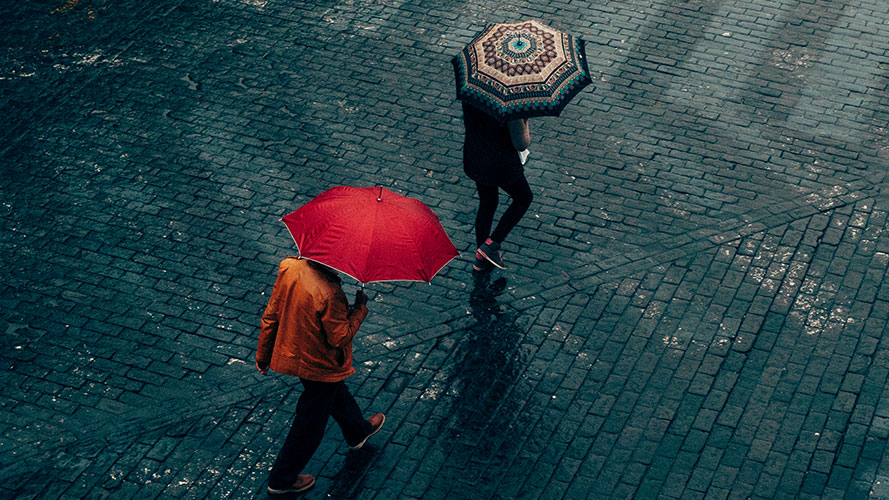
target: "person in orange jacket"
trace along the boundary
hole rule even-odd
[[[386,416],[378,412],[365,421],[356,402],[343,381],[356,372],[352,366],[352,340],[368,313],[366,295],[361,289],[356,292],[354,307],[350,307],[337,274],[331,269],[318,263],[290,256],[281,262],[272,294],[262,318],[256,357],[256,367],[264,376],[270,369],[282,374],[299,377],[304,389],[298,400],[293,423],[270,472],[267,491],[272,494],[300,492],[310,489],[316,481],[312,475],[300,474],[320,444],[329,416],[335,419],[351,451],[361,448],[369,438],[382,428]]]

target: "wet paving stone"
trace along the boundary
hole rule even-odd
[[[348,381],[362,409],[387,413],[386,427],[359,452],[349,452],[333,423],[306,471],[319,479],[305,498],[413,499],[740,498],[889,498],[888,322],[889,318],[889,226],[886,48],[889,7],[875,0],[672,2],[661,1],[547,2],[521,6],[492,2],[418,2],[234,0],[183,1],[57,0],[10,5],[0,32],[0,166],[2,387],[0,394],[0,496],[25,499],[267,498],[265,478],[292,417],[300,386],[283,376],[261,377],[252,366],[257,330],[279,260],[295,251],[280,217],[335,184],[384,185],[429,204],[462,253],[431,283],[370,285],[371,314],[355,341],[357,374]],[[585,38],[593,81],[558,117],[532,120],[532,155],[525,169],[536,200],[504,245],[508,272],[471,273],[475,189],[461,171],[462,126],[449,59],[485,24],[533,17]]]

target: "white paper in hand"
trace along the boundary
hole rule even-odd
[[[527,149],[518,152],[520,159],[521,164],[524,166],[530,153],[531,152]]]

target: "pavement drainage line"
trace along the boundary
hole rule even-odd
[[[292,390],[295,386],[289,385],[258,390],[250,390],[269,383],[262,379],[249,379],[244,375],[242,383],[235,385],[227,384],[225,392],[214,392],[212,397],[200,398],[186,397],[157,402],[156,411],[151,415],[145,415],[145,408],[133,408],[119,415],[114,415],[110,421],[96,421],[90,424],[77,423],[77,430],[65,429],[66,432],[76,432],[71,442],[62,449],[81,448],[100,442],[112,441],[116,437],[132,435],[134,431],[153,432],[193,418],[202,416],[225,407],[232,407],[259,397],[267,397]],[[362,359],[369,361],[375,361],[398,355],[408,349],[417,345],[451,335],[466,327],[462,324],[467,320],[465,306],[459,305],[443,312],[444,318],[440,315],[422,325],[412,327],[403,331],[400,335],[404,336],[418,333],[433,326],[456,324],[456,326],[445,328],[442,333],[419,339],[415,342],[382,352],[372,352]],[[18,460],[42,454],[42,450],[34,448],[33,443],[21,443],[4,452],[13,456]],[[89,436],[110,427],[114,430],[103,436]],[[153,422],[157,425],[144,425],[145,422]],[[242,395],[244,391],[250,392],[247,396]],[[23,447],[31,451],[22,452]]]
[[[247,402],[279,396],[295,389],[295,385],[284,385],[280,378],[273,386],[264,390],[250,391],[266,381],[254,379],[235,386],[228,385],[229,390],[197,401],[187,398],[166,401],[156,415],[146,416],[143,408],[135,408],[118,417],[111,423],[113,431],[102,436],[92,435],[107,427],[109,422],[95,423],[92,429],[86,430],[83,438],[74,437],[70,443],[54,450],[34,449],[32,443],[23,443],[4,453],[18,460],[26,460],[35,456],[62,453],[79,456],[78,451],[99,445],[103,447],[124,437],[131,436],[137,431],[143,434],[160,432],[175,438],[177,433],[169,434],[169,429],[179,425],[184,428],[193,425],[192,421],[227,408],[238,407]],[[765,219],[785,215],[800,208],[810,209],[797,217],[770,224],[766,221],[748,222],[743,227],[743,231],[728,231],[661,252],[660,254],[629,262],[598,272],[579,282],[566,278],[557,281],[570,285],[563,292],[545,300],[555,300],[582,291],[586,292],[598,286],[655,266],[669,263],[699,252],[713,249],[732,241],[788,223],[839,209],[869,198],[889,201],[889,190],[884,191],[881,186],[872,186],[867,189],[841,195],[848,200],[819,208],[806,204],[796,208],[769,214]],[[440,333],[422,338],[382,352],[370,352],[364,361],[377,361],[390,357],[395,357],[413,347],[465,331],[473,320],[463,304],[444,311],[422,325],[403,329],[399,336],[414,335],[433,326],[445,326]],[[518,315],[531,307],[516,308],[512,303],[534,299],[547,290],[539,290],[511,301],[498,302],[502,306],[508,306]],[[873,188],[879,192],[875,195],[866,196]],[[188,408],[187,412],[167,410]],[[245,390],[251,394],[242,395]],[[22,452],[28,446],[30,451]],[[151,421],[154,425],[144,425]]]
[[[672,262],[700,252],[712,249],[729,242],[788,223],[839,209],[869,198],[889,199],[889,188],[884,194],[882,184],[876,182],[868,188],[843,194],[829,199],[834,200],[844,196],[849,201],[833,203],[819,208],[808,204],[798,203],[796,208],[766,215],[757,221],[743,223],[741,228],[702,238],[672,249],[661,249],[657,254],[635,260],[630,260],[610,268],[602,269],[581,280],[558,276],[534,290],[524,289],[523,297],[518,297],[507,288],[502,294],[516,297],[511,301],[500,301],[500,305],[510,307],[518,314],[543,302],[556,300],[581,291],[587,292],[598,285],[619,279],[655,266]],[[422,324],[399,329],[398,338],[417,334],[432,327],[447,325],[441,333],[421,338],[383,352],[372,353],[364,359],[372,361],[384,358],[423,343],[452,335],[467,328],[467,322],[472,320],[465,305],[461,304],[443,311]],[[239,392],[257,384],[251,381],[231,389],[227,393]],[[807,210],[795,218],[788,219],[780,217],[801,208]],[[551,290],[557,290],[555,294],[545,298],[540,296]],[[527,283],[537,283],[536,281],[526,280],[513,288],[522,287]],[[783,219],[769,224],[767,218],[777,218]],[[189,401],[194,408],[193,400],[184,398],[180,401]],[[868,192],[876,189],[879,193],[873,194]],[[524,302],[521,307],[516,307],[516,303]],[[881,174],[870,177],[885,177]]]
[[[27,460],[38,456],[51,457],[63,454],[84,458],[91,458],[95,456],[94,452],[83,453],[82,450],[98,449],[103,450],[111,443],[125,443],[125,448],[115,453],[120,456],[125,455],[130,446],[137,443],[132,436],[158,433],[174,438],[188,435],[187,431],[199,419],[228,409],[241,407],[245,402],[247,407],[256,409],[258,401],[280,396],[297,389],[297,384],[289,384],[282,378],[274,378],[274,385],[264,390],[250,391],[261,384],[269,384],[265,379],[246,379],[237,386],[229,386],[227,391],[197,400],[184,398],[162,402],[153,415],[145,415],[144,408],[135,408],[116,418],[111,424],[112,431],[106,430],[110,422],[97,422],[92,429],[83,431],[83,438],[75,437],[60,448],[56,442],[53,448],[46,450],[34,449],[33,444],[25,443],[5,452],[17,461]],[[466,324],[470,318],[459,317],[445,322],[453,325],[441,333],[395,350],[366,357],[365,361],[372,362],[387,358],[398,358],[411,347],[426,343],[433,343],[441,338],[465,331],[472,324]],[[22,474],[33,474],[37,472],[28,467]],[[20,449],[27,446],[31,448],[23,453]],[[518,310],[512,309],[511,314],[521,314]],[[536,324],[536,318],[528,328]],[[125,417],[129,414],[138,416]],[[104,429],[105,433],[98,435]],[[250,394],[244,395],[245,390]]]
[[[248,379],[236,386],[229,385],[227,390],[201,399],[183,398],[159,402],[152,415],[145,415],[145,408],[134,408],[120,415],[115,416],[110,422],[97,422],[91,425],[80,427],[79,432],[83,437],[74,436],[69,443],[55,449],[74,456],[80,456],[76,450],[123,441],[119,438],[141,434],[159,432],[228,408],[237,407],[243,403],[280,395],[296,389],[296,385],[288,384],[279,378],[275,379],[274,385],[266,389],[252,390],[261,385],[268,385],[267,379]],[[395,349],[370,355],[362,359],[370,362],[397,357],[412,347],[437,340],[465,330],[470,319],[464,317],[462,305],[451,309],[451,315],[457,316],[447,320],[444,324],[452,325],[441,333]],[[52,449],[46,451],[34,448],[33,443],[23,443],[5,452],[18,460],[25,460],[34,456],[52,454]],[[417,327],[413,331],[420,331],[427,327]],[[105,430],[104,435],[94,435]],[[21,448],[29,448],[24,453]]]
[[[885,174],[881,173],[845,183],[844,188],[867,181],[868,187],[825,198],[831,203],[819,207],[811,204],[790,200],[782,203],[787,206],[783,211],[773,212],[767,209],[758,210],[761,214],[751,220],[736,222],[738,227],[714,234],[704,234],[702,238],[688,242],[675,248],[664,249],[658,241],[646,247],[657,247],[658,251],[650,252],[640,251],[641,255],[649,254],[635,260],[625,259],[611,268],[604,268],[586,277],[557,276],[536,288],[529,290],[525,286],[539,281],[527,280],[509,288],[524,290],[522,296],[518,297],[508,288],[502,292],[515,298],[508,301],[500,301],[500,305],[510,307],[518,314],[539,305],[581,292],[587,293],[602,284],[621,279],[639,272],[676,261],[701,252],[711,250],[727,243],[795,221],[836,210],[869,198],[889,199],[889,188],[886,193],[879,192]],[[448,325],[441,333],[418,339],[395,348],[387,348],[386,352],[372,353],[364,359],[372,361],[400,352],[428,341],[453,335],[465,329],[470,312],[461,304],[445,311],[423,325],[411,327],[400,331],[398,337],[417,334],[430,327]],[[697,231],[708,233],[705,227]],[[796,216],[788,216],[791,212],[796,212]],[[770,223],[769,218],[779,219]]]
[[[623,278],[640,271],[659,265],[670,263],[700,252],[712,249],[747,236],[817,215],[837,210],[870,198],[877,199],[889,199],[889,190],[884,194],[881,183],[875,183],[867,188],[830,198],[828,200],[840,200],[820,207],[801,203],[797,207],[780,212],[772,213],[765,209],[760,210],[766,213],[748,222],[741,223],[739,228],[688,242],[675,248],[661,250],[647,257],[634,261],[628,260],[608,268],[603,268],[567,281],[574,290],[581,291],[603,283]],[[655,243],[647,247],[661,247],[660,243]],[[773,221],[768,219],[779,219]]]
[[[805,208],[806,212],[789,220],[785,218],[770,225],[762,220],[746,223],[741,231],[732,230],[687,243],[677,248],[662,251],[658,254],[604,269],[578,282],[567,277],[557,280],[551,290],[556,290],[561,286],[563,291],[545,299],[541,297],[547,290],[539,288],[513,300],[498,302],[502,306],[508,306],[518,315],[543,301],[556,300],[581,291],[586,292],[602,284],[616,280],[646,269],[678,260],[700,252],[709,250],[738,239],[788,223],[839,209],[869,198],[889,200],[889,192],[884,193],[880,185],[872,185],[868,188],[830,198],[830,201],[845,197],[847,201],[835,203],[818,208],[809,204],[800,204],[795,208],[765,215],[762,219],[777,217]],[[136,408],[116,417],[112,424],[114,431],[104,436],[89,436],[108,426],[108,421],[94,424],[94,429],[85,430],[86,436],[81,439],[75,438],[61,449],[77,457],[76,450],[100,443],[108,443],[116,437],[132,435],[133,431],[156,432],[228,407],[236,407],[244,402],[285,393],[294,389],[291,385],[272,387],[268,389],[251,392],[249,396],[230,397],[268,382],[253,379],[236,386],[228,385],[229,390],[198,401],[184,398],[162,402],[164,408],[188,408],[188,412],[172,412],[161,408],[157,413],[168,417],[154,415],[146,416],[143,408]],[[363,359],[367,361],[377,361],[403,352],[417,345],[453,335],[466,329],[472,320],[471,314],[462,303],[445,311],[423,324],[402,330],[401,336],[414,335],[433,326],[447,325],[441,332],[383,352],[371,353]],[[34,449],[32,443],[24,443],[6,452],[18,459],[23,459],[50,452]],[[515,307],[516,302],[531,303],[526,307]],[[31,447],[32,451],[21,453],[20,448]],[[874,189],[878,191],[877,195],[865,196]],[[144,422],[155,422],[156,425],[145,426]],[[127,418],[127,414],[141,414]]]
[[[257,400],[263,400],[282,395],[297,389],[297,384],[289,384],[282,378],[275,378],[272,387],[256,391],[250,391],[258,386],[269,384],[267,380],[260,379],[248,380],[237,386],[229,386],[227,391],[200,399],[184,398],[160,402],[153,415],[146,415],[144,408],[135,408],[109,421],[97,422],[85,429],[81,426],[80,431],[83,437],[74,436],[71,441],[60,447],[54,442],[52,448],[44,450],[34,447],[33,443],[23,443],[3,453],[13,458],[10,462],[26,460],[39,456],[51,457],[63,454],[85,458],[91,458],[92,453],[80,453],[81,450],[93,448],[105,449],[111,443],[126,443],[126,447],[116,454],[124,455],[129,447],[137,442],[131,436],[158,433],[171,437],[187,436],[186,432],[175,431],[171,434],[169,429],[182,428],[190,428],[197,419],[228,409],[240,407],[244,403],[254,403],[246,405],[255,408]],[[396,350],[367,357],[365,361],[378,361],[387,357],[395,358],[411,347],[436,340],[462,330],[458,328]],[[37,472],[30,469],[24,473],[31,474]],[[243,395],[244,390],[250,395]]]
[[[74,436],[71,441],[60,446],[58,442],[52,442],[52,448],[46,450],[36,449],[33,443],[23,443],[3,453],[13,458],[10,462],[25,460],[39,455],[48,456],[60,453],[78,456],[77,450],[99,445],[104,449],[110,443],[125,443],[127,448],[136,442],[135,438],[127,439],[122,438],[162,431],[216,412],[237,407],[243,403],[281,394],[294,390],[297,386],[285,384],[280,378],[274,378],[274,386],[264,390],[252,392],[247,396],[231,397],[237,394],[267,381],[248,382],[231,388],[223,393],[215,393],[210,397],[199,399],[180,399],[158,402],[153,415],[146,415],[145,408],[135,408],[106,421],[96,422],[92,425],[79,427],[83,437]],[[164,434],[173,437],[183,436],[188,434],[168,434],[165,430]],[[125,416],[129,414],[139,414],[139,416]],[[103,431],[103,435],[95,435]],[[21,452],[22,447],[28,449]]]
[[[757,209],[732,220],[719,223],[716,230],[712,226],[696,229],[691,233],[699,236],[674,247],[665,247],[664,242],[674,237],[666,236],[633,252],[636,256],[620,255],[606,259],[598,264],[589,264],[580,273],[556,275],[542,282],[538,280],[524,280],[507,288],[504,292],[514,298],[503,302],[522,312],[545,301],[556,300],[578,292],[587,292],[601,284],[661,265],[666,264],[753,234],[809,217],[839,209],[869,198],[880,198],[889,195],[889,187],[882,182],[887,174],[880,172],[816,191],[812,190],[801,198],[815,197],[821,200],[818,204],[808,203],[797,198],[780,201],[781,210],[775,211],[774,207]],[[829,195],[826,191],[839,188],[845,191],[841,194]],[[421,327],[406,332],[414,333],[425,328]],[[522,289],[522,296],[514,294],[517,289]]]
[[[276,385],[266,389],[250,390],[269,383],[264,379],[252,379],[246,374],[238,385],[226,384],[226,391],[216,392],[204,398],[186,397],[157,402],[156,413],[146,416],[144,408],[133,408],[119,415],[115,415],[110,421],[99,421],[85,425],[79,422],[77,431],[83,438],[74,437],[64,448],[81,448],[97,442],[111,441],[116,437],[132,434],[134,430],[153,432],[226,407],[232,407],[259,397],[263,398],[293,390],[295,386],[286,384],[280,379],[276,379]],[[465,309],[461,304],[443,312],[448,317],[442,322],[440,317],[425,324],[408,329],[402,335],[414,334],[432,326],[457,324],[444,330],[441,334],[433,335],[395,349],[375,353],[371,352],[369,356],[363,357],[364,361],[375,361],[399,355],[411,347],[451,335],[467,327],[462,324],[467,321]],[[33,443],[22,443],[3,453],[11,454],[18,459],[45,453],[38,449],[33,449]],[[89,436],[106,429],[110,426],[114,429],[105,436]],[[20,448],[32,448],[31,452],[20,452]],[[157,425],[144,425],[145,422],[155,422]],[[250,395],[243,395],[246,390]]]

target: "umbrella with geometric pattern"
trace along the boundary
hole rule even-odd
[[[452,61],[455,72],[458,98],[485,111],[501,121],[540,116],[558,116],[570,100],[583,88],[592,82],[586,59],[584,41],[534,20],[490,25],[467,45]]]

